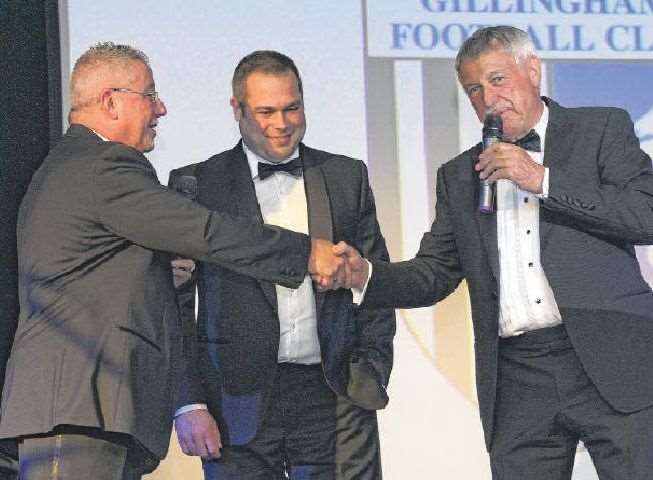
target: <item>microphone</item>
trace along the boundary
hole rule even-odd
[[[503,129],[502,120],[500,116],[494,113],[487,113],[485,117],[482,133],[483,147],[484,151],[494,144],[501,141],[503,134]],[[487,214],[495,213],[495,183],[484,180],[480,180],[479,204],[478,207],[480,213]]]
[[[183,175],[175,182],[174,187],[175,191],[176,191],[185,197],[191,200],[196,200],[198,193],[198,185],[196,176],[187,175]]]

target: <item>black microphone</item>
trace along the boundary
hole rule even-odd
[[[503,134],[502,118],[498,115],[493,113],[488,113],[485,117],[482,133],[483,147],[484,151],[494,144],[501,141]],[[479,212],[486,214],[494,213],[495,209],[495,183],[484,180],[480,180],[479,205]]]
[[[174,187],[175,191],[176,191],[185,197],[191,200],[196,200],[198,195],[198,185],[196,176],[187,175],[183,175],[175,182]]]

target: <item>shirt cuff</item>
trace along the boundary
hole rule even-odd
[[[206,404],[190,404],[181,407],[177,409],[174,415],[175,418],[185,413],[196,410],[208,410],[208,408]]]
[[[373,268],[371,263],[367,259],[363,259],[368,263],[368,274],[367,279],[363,287],[364,288],[351,288],[352,294],[352,301],[357,307],[363,302],[364,298],[372,273]]]
[[[542,193],[538,195],[540,198],[544,198],[544,199],[548,198],[549,192],[549,168],[545,167],[544,177],[542,183]]]

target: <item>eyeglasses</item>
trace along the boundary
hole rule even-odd
[[[137,94],[142,96],[149,97],[152,103],[156,104],[156,103],[160,102],[160,98],[158,92],[155,91],[151,92],[140,92],[136,91],[126,88],[114,88],[116,87],[110,89],[113,91]]]

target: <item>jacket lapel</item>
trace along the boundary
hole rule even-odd
[[[322,168],[315,160],[309,149],[300,143],[300,155],[304,167],[303,174],[307,203],[309,232],[310,238],[320,238],[333,241],[333,224],[331,212],[331,208],[328,196],[326,182]],[[324,301],[325,292],[316,292],[316,311],[319,313]]]
[[[543,166],[551,168],[559,168],[565,165],[571,156],[574,140],[574,132],[573,126],[569,120],[566,110],[558,104],[549,98],[542,97],[549,109],[549,119],[546,132],[544,151]],[[542,220],[546,213],[540,208],[540,244],[541,251],[545,247],[551,232],[552,223]]]
[[[497,217],[496,213],[490,214],[484,214],[478,211],[478,202],[480,191],[480,183],[478,179],[478,173],[474,170],[474,166],[478,161],[478,156],[482,150],[480,144],[471,152],[471,163],[466,170],[469,171],[472,179],[471,184],[475,190],[474,203],[472,207],[476,216],[482,241],[494,278],[498,281],[499,277],[499,263],[497,237]]]
[[[214,172],[212,185],[215,185],[212,194],[221,196],[223,201],[219,203],[209,202],[204,205],[223,205],[228,206],[226,211],[232,211],[236,216],[254,219],[261,223],[264,223],[258,202],[251,173],[247,159],[243,150],[241,141],[233,150],[232,158],[224,164],[222,171]],[[277,302],[275,285],[269,281],[257,280],[269,303],[276,308]]]

